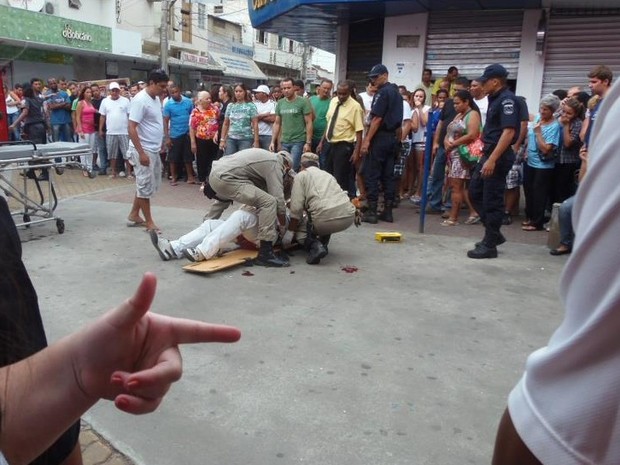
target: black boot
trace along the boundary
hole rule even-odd
[[[328,253],[327,248],[319,240],[315,240],[310,243],[306,263],[311,265],[315,264],[319,264],[321,259],[325,257]]]
[[[393,223],[393,214],[392,216],[393,202],[391,201],[386,201],[383,212],[378,216],[379,220],[391,223]]]
[[[262,241],[261,239],[260,244],[259,254],[253,263],[258,266],[273,267],[285,267],[289,266],[289,262],[283,259],[278,257],[274,254],[272,242],[270,241]]]
[[[372,224],[377,224],[378,222],[377,211],[377,202],[375,201],[369,201],[368,203],[368,207],[365,213],[363,214],[362,221],[365,222]]]

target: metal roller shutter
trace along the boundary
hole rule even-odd
[[[427,37],[425,66],[433,71],[433,76],[437,78],[445,76],[450,65],[459,68],[459,74],[471,79],[481,75],[486,66],[493,63],[500,63],[506,67],[509,72],[509,79],[517,79],[521,42],[523,11],[469,11],[465,12],[431,12],[429,19]]]
[[[580,86],[587,89],[588,80],[587,75],[595,65],[605,65],[611,68],[615,77],[620,77],[620,14],[594,14],[578,16],[558,13],[552,10],[549,22],[545,54],[545,67],[543,78],[542,95],[546,95],[556,89],[568,89],[574,86]]]

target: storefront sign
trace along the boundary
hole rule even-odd
[[[105,52],[112,52],[112,32],[111,28],[80,21],[68,20],[59,16],[51,15],[0,5],[0,39],[8,39],[26,42],[36,49],[36,44],[55,45],[69,49],[80,49]]]
[[[252,0],[252,9],[254,10],[258,10],[275,1],[277,0]]]
[[[181,61],[189,62],[204,65],[208,65],[210,64],[209,59],[208,57],[203,56],[181,51],[179,57]]]
[[[78,31],[73,29],[70,24],[65,24],[64,28],[62,31],[62,36],[69,42],[75,40],[79,41],[92,42],[93,40],[92,36],[85,32]]]

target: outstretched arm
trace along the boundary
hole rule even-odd
[[[236,342],[240,337],[240,331],[234,327],[214,325],[197,321],[174,318],[148,312],[155,294],[156,280],[154,273],[146,273],[134,296],[86,327],[62,339],[34,355],[15,364],[0,369],[0,403],[1,413],[0,448],[11,465],[27,464],[44,450],[87,410],[100,399],[113,400],[117,408],[128,413],[137,414],[149,413],[157,408],[173,382],[182,376],[182,364],[178,345],[188,343],[217,342]]]

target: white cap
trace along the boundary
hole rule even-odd
[[[118,89],[120,90],[120,85],[116,82],[111,82],[109,85],[109,90]]]
[[[254,92],[260,92],[264,93],[268,95],[270,94],[270,90],[268,86],[266,85],[259,85],[257,88],[252,90]]]

